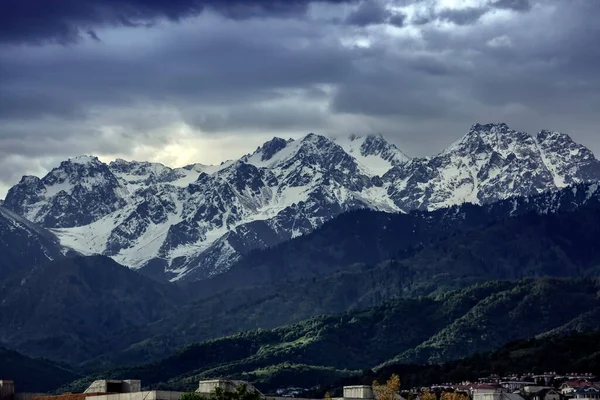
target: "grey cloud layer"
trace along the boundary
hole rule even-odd
[[[230,18],[243,19],[263,15],[290,16],[305,12],[310,0],[118,0],[64,0],[58,1],[36,0],[22,0],[14,1],[9,0],[0,2],[0,41],[18,43],[44,43],[48,42],[69,43],[78,40],[83,32],[95,39],[100,40],[93,29],[106,25],[119,26],[150,26],[158,19],[163,18],[177,20],[196,15],[208,8],[213,9]],[[319,0],[331,3],[345,3],[353,0]]]
[[[533,131],[545,128],[567,131],[596,151],[600,150],[597,111],[600,107],[600,81],[596,67],[600,61],[598,15],[600,3],[583,0],[552,0],[546,1],[506,0],[490,1],[478,8],[446,9],[433,7],[435,0],[428,0],[418,15],[389,7],[411,2],[332,2],[308,5],[298,0],[292,8],[281,8],[281,2],[252,2],[256,5],[240,7],[241,2],[220,2],[220,11],[183,19],[199,9],[184,8],[185,1],[175,2],[171,11],[163,10],[157,0],[150,16],[171,18],[150,27],[134,28],[107,18],[75,25],[80,42],[71,45],[15,46],[13,41],[0,47],[0,181],[13,185],[23,173],[42,168],[65,157],[85,153],[129,155],[140,144],[159,151],[179,136],[172,126],[183,123],[205,136],[238,135],[241,141],[258,133],[278,135],[301,134],[311,131],[338,134],[376,130],[398,142],[409,154],[420,155],[432,154],[453,141],[474,122],[505,121],[517,129]],[[66,19],[53,15],[49,21]],[[92,33],[84,35],[89,24]],[[2,32],[5,42],[11,36]]]

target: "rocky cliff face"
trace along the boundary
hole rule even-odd
[[[376,135],[331,139],[313,133],[297,140],[273,139],[239,160],[229,161],[217,166],[192,165],[174,169],[156,163],[116,161],[107,165],[92,157],[83,156],[66,161],[43,178],[25,177],[9,191],[4,206],[47,228],[52,228],[63,244],[85,254],[105,254],[130,267],[139,268],[160,279],[202,279],[225,271],[242,255],[252,250],[268,247],[307,233],[339,214],[354,209],[365,208],[393,212],[404,212],[416,209],[431,210],[466,202],[481,204],[516,196],[527,196],[577,183],[600,180],[600,164],[589,150],[573,141],[565,134],[543,131],[536,136],[512,130],[505,124],[475,124],[463,138],[438,155],[423,159],[410,159],[397,147]]]

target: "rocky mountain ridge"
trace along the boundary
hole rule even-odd
[[[255,249],[262,249],[305,234],[343,212],[363,208],[391,212],[407,212],[411,210],[432,210],[466,202],[483,204],[515,196],[528,196],[565,187],[570,184],[600,180],[600,163],[588,149],[576,143],[566,134],[542,131],[536,136],[512,130],[505,124],[475,124],[463,138],[436,156],[412,159],[382,137],[375,135],[332,139],[312,133],[298,140],[275,138],[238,160],[225,162],[217,166],[194,165],[174,169],[156,163],[115,161],[105,165],[95,157],[81,156],[66,161],[42,178],[26,176],[8,192],[4,206],[30,220],[52,230],[64,245],[84,254],[104,254],[129,267],[137,268],[154,277],[167,280],[202,279],[222,273],[243,255]]]
[[[50,232],[33,223],[5,208],[0,206],[0,247],[0,281],[6,278],[13,273],[20,270],[29,268],[62,258],[69,253],[69,250],[60,245],[58,238]]]

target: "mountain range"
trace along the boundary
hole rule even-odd
[[[432,296],[492,280],[550,276],[561,277],[592,277],[600,275],[600,223],[600,191],[597,184],[581,184],[570,188],[526,198],[515,198],[482,206],[466,204],[432,212],[417,211],[406,214],[359,210],[336,217],[311,233],[271,248],[251,253],[227,271],[211,279],[185,284],[159,283],[104,256],[66,258],[15,274],[0,286],[0,342],[27,355],[42,356],[94,370],[154,361],[170,354],[181,346],[257,328],[268,329],[319,315],[329,315],[376,306],[398,297]]]
[[[487,204],[517,196],[530,196],[580,183],[600,181],[600,163],[588,149],[574,142],[568,135],[544,130],[534,136],[510,129],[506,124],[475,124],[464,137],[437,155],[426,158],[410,158],[394,145],[377,135],[332,139],[314,134],[295,140],[273,139],[246,156],[214,166],[195,164],[180,168],[171,168],[155,163],[118,160],[107,164],[92,156],[80,156],[63,162],[43,177],[26,176],[9,191],[3,203],[5,208],[48,230],[59,239],[61,246],[84,255],[102,254],[158,280],[191,281],[214,277],[228,270],[244,256],[258,249],[265,249],[311,232],[341,213],[359,209],[406,213],[413,210],[430,211],[462,203]]]

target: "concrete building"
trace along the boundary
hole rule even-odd
[[[92,383],[83,393],[132,393],[141,391],[141,380],[97,380]]]
[[[11,380],[0,380],[0,400],[32,400],[37,397],[45,395],[40,393],[22,393],[16,392],[15,387],[15,383]]]
[[[347,386],[343,388],[343,399],[374,399],[375,397],[371,386],[359,385],[361,386]]]
[[[0,380],[0,400],[11,400],[14,393],[15,392],[14,383],[12,380]]]

